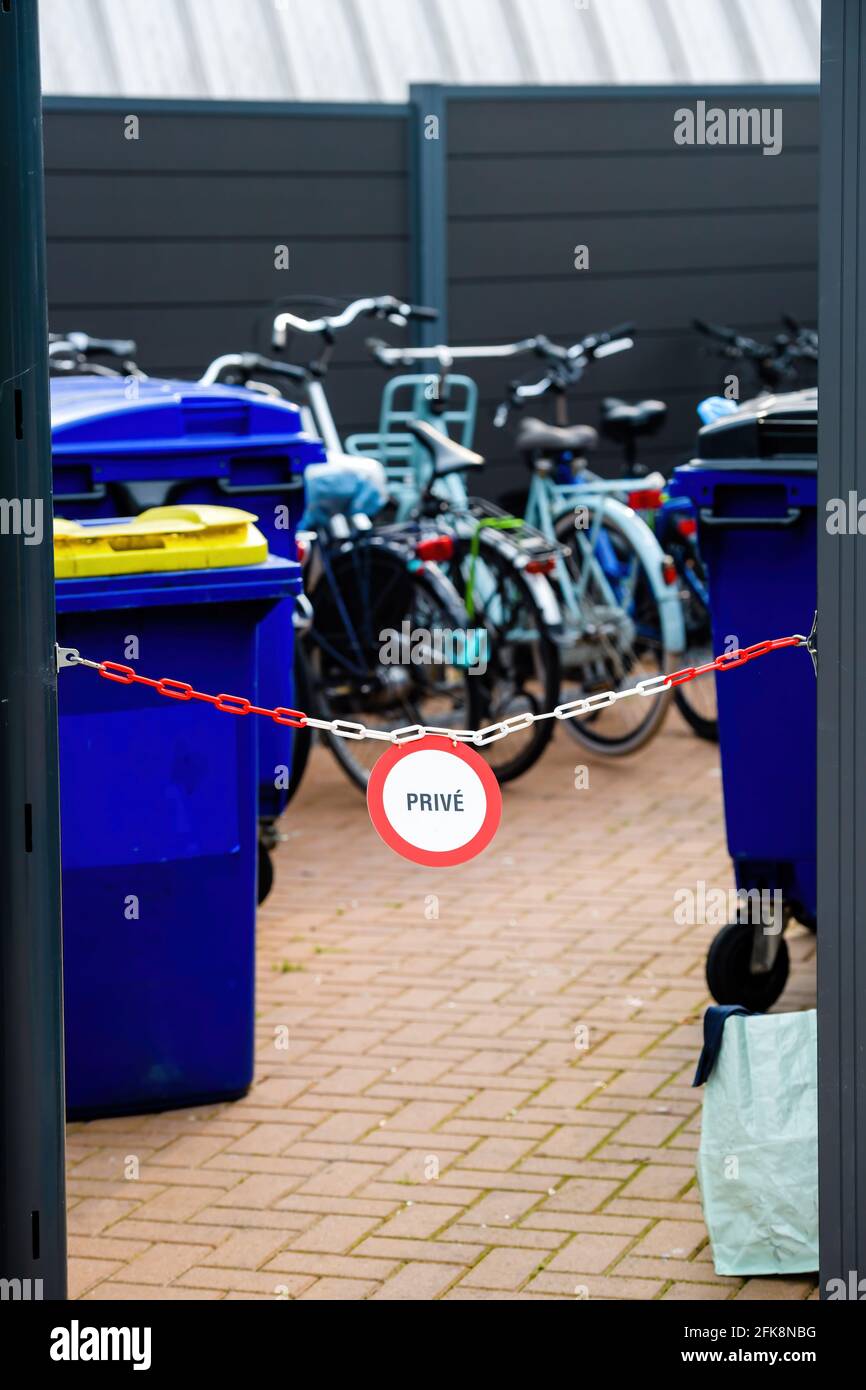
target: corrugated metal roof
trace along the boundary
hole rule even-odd
[[[41,0],[43,85],[47,94],[320,101],[405,101],[410,82],[529,84],[777,83],[818,82],[820,0],[239,0]]]

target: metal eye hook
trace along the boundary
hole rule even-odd
[[[816,677],[818,668],[817,664],[818,650],[818,614],[816,609],[811,630],[804,643],[811,657]]]

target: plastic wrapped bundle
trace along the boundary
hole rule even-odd
[[[328,462],[309,465],[304,474],[306,508],[300,523],[300,529],[312,529],[327,525],[333,517],[340,514],[350,517],[359,513],[372,518],[378,514],[388,500],[387,480],[384,468],[377,460],[344,455],[331,455]]]

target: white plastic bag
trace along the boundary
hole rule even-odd
[[[705,1087],[697,1176],[717,1274],[725,1275],[761,1275],[811,1272],[818,1268],[817,1049],[817,1015],[815,1011],[727,1017],[720,1050]]]

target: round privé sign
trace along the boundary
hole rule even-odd
[[[382,840],[396,853],[415,863],[429,867],[447,867],[464,863],[478,855],[494,838],[501,816],[501,793],[495,774],[481,756],[470,747],[438,735],[391,747],[375,763],[368,782],[367,800],[371,821]]]

